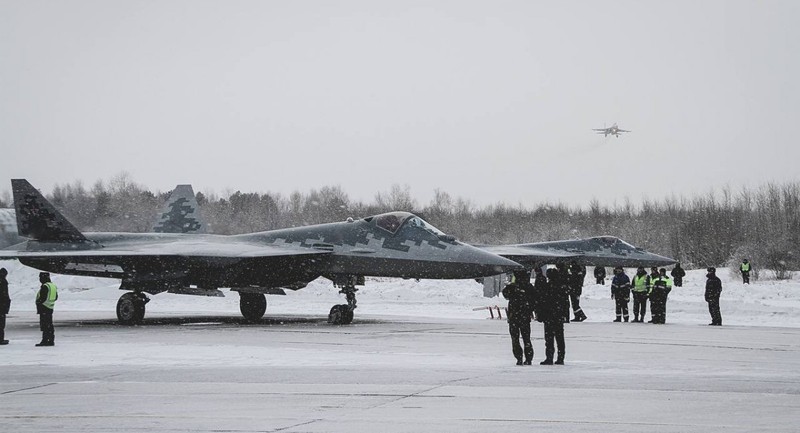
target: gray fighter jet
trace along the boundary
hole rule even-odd
[[[284,289],[298,290],[320,276],[330,279],[345,297],[348,303],[332,306],[328,319],[333,324],[350,324],[356,304],[356,285],[363,285],[365,276],[436,279],[471,279],[504,273],[523,268],[519,264],[484,250],[462,243],[438,230],[420,218],[407,212],[392,212],[356,220],[230,236],[197,233],[202,227],[190,187],[178,187],[161,215],[153,233],[81,233],[62,215],[26,180],[18,179],[12,182],[19,235],[31,239],[9,250],[0,251],[1,258],[17,258],[23,264],[41,270],[61,274],[118,278],[125,293],[119,299],[116,310],[119,321],[125,324],[140,323],[144,317],[148,295],[164,292],[222,297],[221,287],[240,293],[240,311],[249,321],[263,317],[267,305],[265,294],[285,294]]]
[[[511,245],[479,246],[481,248],[519,263],[530,269],[549,264],[569,263],[573,262],[585,266],[606,266],[640,267],[667,266],[677,262],[673,259],[648,252],[643,249],[632,245],[616,237],[610,236],[600,236],[583,239],[543,242]]]
[[[613,135],[619,138],[620,133],[624,133],[631,132],[630,130],[626,130],[620,129],[615,122],[611,127],[606,127],[598,129],[592,129],[599,134],[603,134],[605,138],[609,135]]]

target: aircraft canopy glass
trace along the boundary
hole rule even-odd
[[[394,234],[403,226],[406,225],[412,228],[416,228],[424,230],[436,236],[443,236],[445,234],[432,225],[426,222],[422,219],[412,214],[404,212],[392,212],[374,217],[375,223],[377,226]]]

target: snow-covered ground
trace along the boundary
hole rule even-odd
[[[33,302],[38,272],[6,260],[13,303],[6,334],[11,343],[0,347],[0,432],[220,432],[432,432],[541,431],[564,432],[795,432],[800,424],[800,333],[798,281],[760,281],[746,287],[722,274],[724,327],[710,327],[703,297],[703,271],[690,271],[684,287],[673,289],[666,326],[609,323],[614,314],[608,286],[586,285],[583,298],[590,322],[566,324],[567,366],[539,366],[543,353],[542,324],[532,324],[535,354],[533,367],[515,367],[505,321],[486,319],[489,313],[472,308],[505,303],[500,298],[483,299],[482,286],[472,281],[371,280],[359,293],[359,308],[353,325],[334,326],[326,324],[327,309],[343,300],[324,279],[288,296],[271,296],[267,319],[248,325],[238,315],[238,296],[211,298],[162,294],[152,297],[145,324],[137,327],[117,326],[113,308],[120,293],[116,281],[53,275],[60,292],[56,316],[56,347],[33,348],[40,337]]]
[[[489,316],[487,310],[473,311],[477,307],[498,305],[502,307],[507,304],[502,297],[483,298],[482,286],[473,280],[430,280],[368,279],[366,286],[359,289],[357,317],[362,314],[473,319],[482,319]],[[722,269],[718,274],[723,283],[721,306],[724,324],[732,325],[800,327],[800,279],[785,280],[763,279],[746,286]],[[59,289],[58,311],[83,311],[108,312],[112,318],[116,303],[121,293],[118,280],[67,276],[54,274],[53,279]],[[267,316],[278,314],[315,315],[326,314],[332,305],[345,302],[329,280],[320,278],[301,290],[294,292],[288,291],[287,296],[269,296]],[[707,324],[710,319],[704,298],[705,270],[692,270],[687,273],[683,287],[675,287],[669,297],[667,319],[670,323]],[[227,297],[219,298],[166,294],[155,295],[147,306],[147,316],[163,314],[222,313],[238,314],[238,294],[225,291]],[[0,265],[9,271],[10,292],[12,299],[12,314],[35,312],[34,295],[39,286],[38,272],[15,261],[0,261]],[[594,278],[587,276],[582,297],[582,306],[589,317],[588,321],[605,322],[614,319],[614,302],[610,298],[610,279],[606,280],[606,286],[594,284]]]

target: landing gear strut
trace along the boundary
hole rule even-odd
[[[339,325],[352,323],[354,315],[354,311],[357,302],[355,293],[358,291],[354,284],[347,284],[338,292],[346,295],[347,304],[341,304],[335,305],[331,308],[328,319],[328,323]]]
[[[150,300],[143,292],[129,292],[122,295],[118,301],[116,308],[117,317],[119,322],[124,325],[136,325],[142,323],[145,313],[145,305]]]

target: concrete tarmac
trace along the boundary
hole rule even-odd
[[[715,327],[677,324],[655,325],[632,323],[573,323],[566,325],[567,355],[565,366],[540,366],[544,351],[541,324],[533,323],[535,355],[534,366],[515,367],[505,321],[485,320],[434,320],[425,318],[357,315],[352,326],[330,326],[323,317],[274,316],[252,325],[235,316],[204,315],[148,317],[141,327],[118,326],[111,312],[56,312],[56,347],[33,347],[40,337],[34,313],[9,316],[6,334],[12,344],[0,347],[0,432],[452,432],[521,431],[594,432],[795,432],[800,424],[800,329],[756,327]]]

